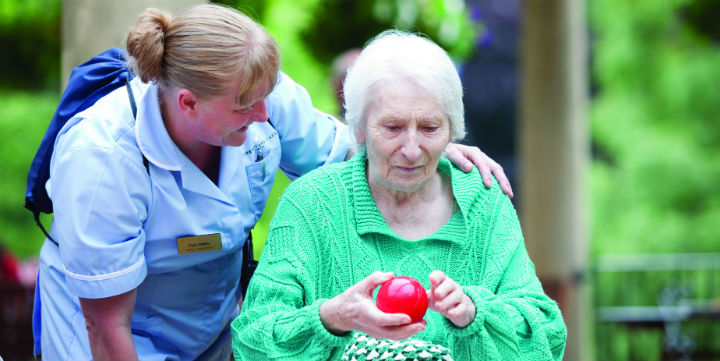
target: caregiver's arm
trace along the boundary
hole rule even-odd
[[[346,126],[342,122],[331,116],[314,108],[311,98],[305,89],[284,73],[280,71],[277,85],[272,92],[266,99],[266,104],[270,123],[277,132],[282,146],[282,151],[280,168],[290,179],[294,179],[310,171],[323,165],[343,161],[350,146]]]
[[[86,326],[93,359],[98,361],[115,360],[138,360],[131,333],[131,320],[137,293],[136,289],[126,293],[106,298],[94,299],[80,298],[80,303],[86,322]]]

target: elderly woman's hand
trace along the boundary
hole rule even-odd
[[[439,270],[435,270],[429,276],[431,285],[431,289],[428,293],[429,301],[429,308],[438,312],[444,316],[457,326],[462,328],[467,326],[475,319],[476,309],[474,302],[465,294],[459,284]]]
[[[340,334],[355,330],[363,332],[377,339],[403,340],[423,331],[427,323],[423,320],[413,323],[408,315],[399,313],[395,314],[385,313],[378,309],[372,299],[373,291],[384,282],[394,277],[394,273],[376,271],[363,280],[350,287],[341,294],[325,302],[320,308],[320,318],[323,324],[331,333]]]
[[[471,172],[473,164],[478,167],[484,183],[489,189],[492,185],[491,174],[494,174],[500,185],[502,191],[511,198],[514,196],[510,183],[504,172],[503,168],[496,162],[485,154],[477,147],[453,143],[449,143],[445,150],[445,155],[456,165],[465,172]]]

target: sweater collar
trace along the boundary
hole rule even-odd
[[[356,228],[359,235],[374,233],[394,238],[401,239],[389,226],[382,216],[371,194],[366,175],[366,168],[367,158],[365,153],[361,151],[350,160],[352,169],[353,198]],[[466,232],[468,200],[472,198],[470,194],[457,193],[457,187],[463,183],[460,179],[464,173],[456,168],[445,158],[441,158],[438,167],[438,172],[450,175],[455,200],[460,208],[441,229],[423,239],[445,240],[458,243],[463,241],[465,237],[457,237]],[[461,191],[467,190],[467,187],[460,187]]]

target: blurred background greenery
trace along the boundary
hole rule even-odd
[[[591,101],[591,128],[595,153],[592,172],[593,249],[595,253],[660,252],[717,252],[720,248],[720,193],[717,188],[720,177],[720,93],[716,90],[720,82],[720,31],[717,20],[709,14],[720,14],[720,2],[716,0],[697,0],[631,1],[602,0],[589,2],[592,25],[593,79],[595,93]]]
[[[592,85],[590,115],[593,156],[591,172],[591,248],[596,272],[593,276],[594,306],[608,313],[598,312],[595,337],[598,359],[619,360],[697,359],[717,360],[720,355],[720,301],[720,203],[720,93],[716,90],[720,81],[720,26],[715,15],[720,14],[719,0],[598,0],[588,2],[591,23]],[[672,306],[670,314],[664,314],[647,306]],[[679,322],[645,322],[657,316]],[[707,315],[700,315],[699,309],[711,310]],[[643,316],[648,309],[656,313]]]
[[[720,253],[720,110],[720,84],[720,37],[720,0],[589,0],[588,4],[591,99],[589,116],[592,146],[592,163],[588,190],[591,196],[591,260],[611,254]],[[335,56],[345,50],[358,47],[381,30],[391,27],[424,32],[448,50],[460,64],[485,56],[487,69],[491,66],[487,56],[499,47],[515,49],[517,39],[495,25],[497,17],[503,17],[518,30],[520,1],[472,0],[378,0],[356,1],[330,0],[225,0],[217,2],[236,7],[265,25],[281,46],[283,69],[307,88],[318,108],[330,113],[339,114],[330,83],[330,64]],[[44,238],[23,206],[26,173],[59,98],[61,0],[1,0],[0,5],[0,187],[0,243],[21,259],[36,256]],[[642,331],[632,339],[623,331],[597,328],[598,359],[661,359],[668,342],[660,331]],[[605,288],[595,298],[596,305],[655,305],[671,275],[660,273],[644,277],[630,286],[620,277],[604,279]],[[708,281],[696,282],[695,298],[720,299],[720,276]],[[490,103],[502,105],[509,119],[502,119],[506,134],[514,133],[514,99],[493,99]],[[512,72],[517,71],[515,53],[502,60]],[[627,356],[635,346],[649,350],[640,356]],[[709,348],[720,353],[719,339],[711,339]],[[711,329],[701,328],[696,333],[720,332],[714,322]],[[481,83],[491,93],[501,84]],[[617,295],[633,293],[632,300]],[[475,144],[486,150],[484,139]],[[598,276],[587,278],[600,284]],[[604,349],[602,343],[615,346]]]

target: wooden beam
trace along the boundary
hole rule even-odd
[[[62,66],[61,79],[62,89],[64,89],[72,69],[97,54],[112,47],[124,47],[124,42],[128,32],[136,23],[139,15],[147,7],[155,7],[169,11],[174,16],[179,15],[183,10],[194,5],[208,2],[204,0],[63,0],[62,11],[62,47],[61,60]]]
[[[588,237],[588,184],[586,180],[589,158],[587,110],[587,28],[584,0],[528,0],[523,3],[521,41],[521,75],[519,143],[520,183],[520,215],[529,254],[536,266],[536,270],[548,293],[559,302],[568,330],[568,339],[565,360],[586,360],[592,357],[588,352],[589,336],[587,290],[580,281],[587,267]]]

